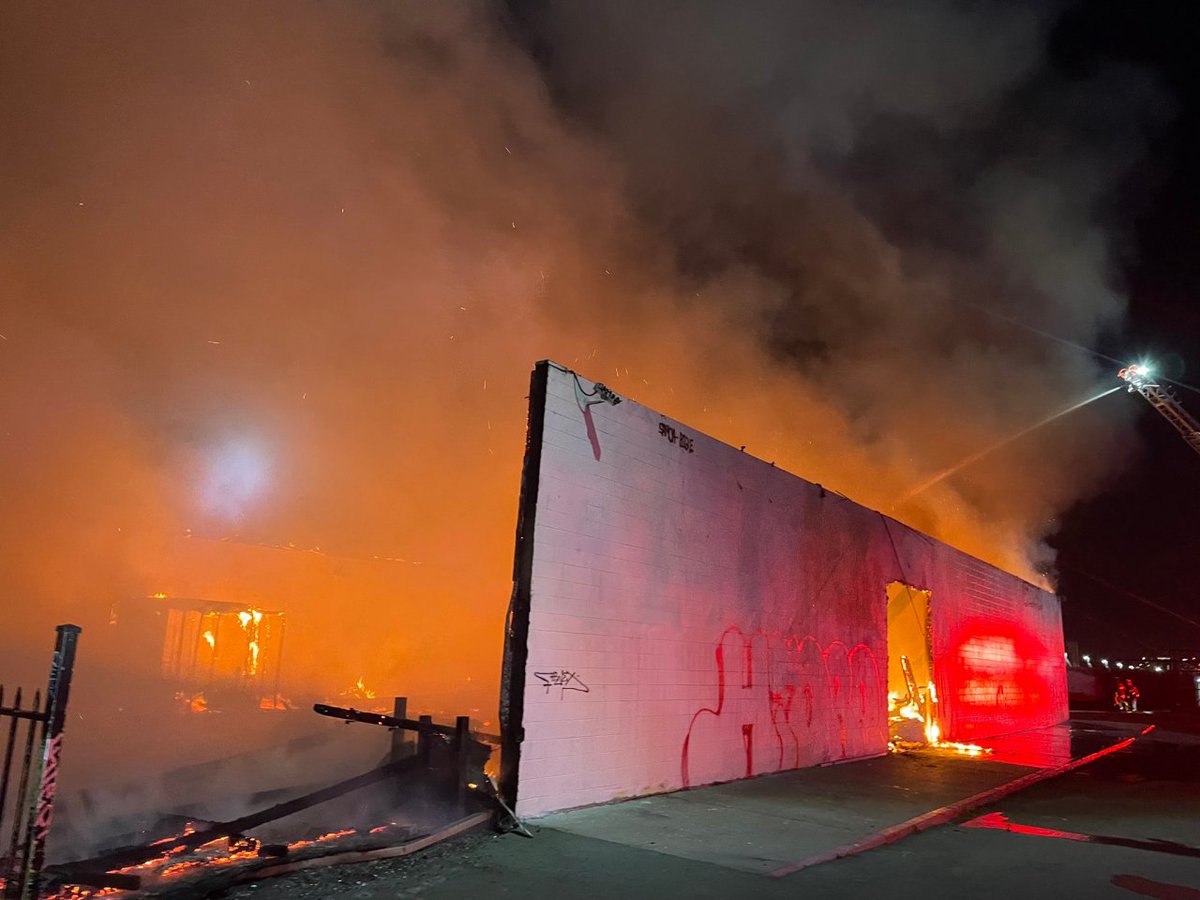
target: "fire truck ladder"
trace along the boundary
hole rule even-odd
[[[1131,365],[1118,372],[1120,378],[1127,382],[1129,392],[1136,392],[1143,396],[1157,411],[1173,425],[1192,449],[1200,454],[1200,422],[1184,409],[1172,394],[1154,381],[1149,367],[1141,365]]]

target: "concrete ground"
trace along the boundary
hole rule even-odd
[[[1008,782],[1031,769],[982,760],[930,753],[913,753],[827,767],[802,770],[550,815],[531,823],[535,828],[591,838],[758,874],[767,874],[854,842],[932,810]]]
[[[546,817],[538,822],[536,837],[476,835],[404,862],[328,870],[301,883],[282,878],[235,890],[233,897],[266,899],[314,896],[376,900],[386,897],[460,898],[466,896],[545,898],[799,897],[1048,898],[1151,896],[1176,900],[1200,900],[1200,737],[1160,728],[1141,736],[1152,717],[1106,723],[1076,723],[1074,756],[1126,735],[1138,735],[1131,745],[1071,773],[1045,781],[961,816],[957,821],[851,857],[814,865],[776,878],[771,875],[787,865],[1030,772],[1035,767],[921,753],[808,770]],[[1061,753],[1061,737],[1027,738]]]

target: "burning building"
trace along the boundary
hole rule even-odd
[[[534,372],[501,700],[506,790],[526,815],[882,753],[910,714],[928,739],[966,740],[1050,725],[1068,717],[1060,604],[1056,596],[817,484],[802,479],[624,398],[554,363],[541,362]]]
[[[236,705],[267,709],[281,708],[280,684],[285,620],[283,613],[222,601],[176,598],[158,594],[114,609],[110,621],[122,635],[122,645],[141,651],[142,658],[150,659],[154,650],[159,648],[157,677],[171,696],[185,708],[197,712]]]

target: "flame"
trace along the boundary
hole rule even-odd
[[[897,708],[896,713],[898,717],[913,720],[921,720],[924,718],[915,702],[910,702]]]
[[[209,646],[211,648],[215,650],[215,637],[212,631],[208,630],[203,633],[202,637]]]
[[[897,721],[901,719],[920,720],[924,718],[917,702],[907,698],[907,694],[903,694],[897,691],[893,691],[888,693],[889,706],[891,710],[890,721]]]
[[[975,756],[992,753],[991,750],[975,744],[971,744],[952,742],[939,742],[938,747],[941,749],[951,749],[958,753],[971,756]]]
[[[237,612],[238,619],[243,630],[247,632],[248,640],[246,667],[248,674],[253,675],[258,674],[259,668],[259,656],[260,650],[258,640],[258,627],[262,620],[264,613],[260,610],[253,607]]]
[[[494,781],[500,778],[500,768],[499,753],[493,750],[484,765],[484,772],[485,776]]]
[[[366,683],[365,676],[360,675],[353,683],[336,694],[337,699],[343,701],[351,701],[356,708],[382,713],[390,712],[390,709],[378,701],[378,692]],[[365,701],[375,701],[370,703]]]

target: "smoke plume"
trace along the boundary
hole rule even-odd
[[[1122,320],[1111,190],[1138,155],[1154,89],[1131,76],[1065,82],[1045,62],[1052,17],[1045,4],[810,2],[512,3],[6,3],[0,13],[0,500],[0,561],[6,574],[1,676],[40,670],[57,620],[84,624],[79,690],[113,698],[137,656],[156,664],[157,647],[101,653],[112,604],[156,592],[239,601],[288,614],[287,689],[329,694],[357,679],[489,720],[495,705],[531,363],[548,356],[674,417],[1028,578],[1046,571],[1040,543],[1061,511],[1112,472],[1124,453],[1122,405],[1105,401],[1043,428],[903,503],[911,486],[1112,382],[1083,349]]]

